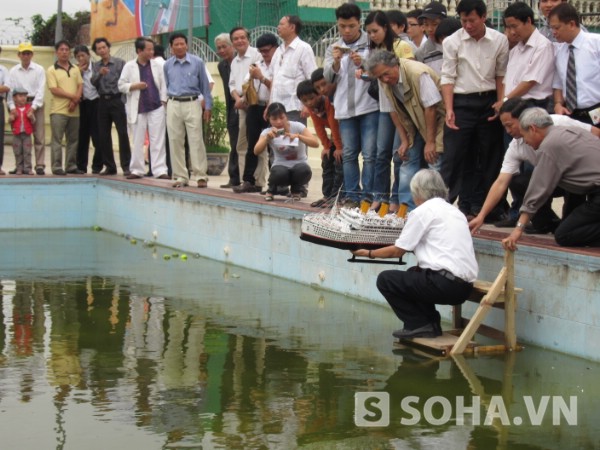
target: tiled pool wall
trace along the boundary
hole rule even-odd
[[[346,262],[351,253],[304,242],[299,239],[303,211],[277,206],[253,203],[189,192],[103,179],[69,178],[63,179],[3,179],[0,184],[0,203],[3,209],[0,230],[25,229],[86,228],[96,226],[118,233],[125,233],[142,240],[156,240],[161,244],[306,284],[379,303],[386,303],[375,287],[376,276],[382,270],[392,267],[375,264],[353,264]],[[516,255],[516,285],[524,290],[518,297],[517,334],[520,342],[529,343],[594,360],[600,360],[600,347],[594,344],[600,341],[600,258],[540,248],[521,246]],[[480,268],[479,279],[493,280],[502,266],[503,252],[498,242],[476,238],[475,243]],[[494,309],[486,323],[502,328],[503,311]],[[450,307],[441,307],[443,317],[450,319]],[[414,262],[413,255],[404,258],[410,267]],[[467,304],[464,311],[474,311],[476,305]]]

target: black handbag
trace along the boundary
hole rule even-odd
[[[370,82],[367,93],[374,99],[378,101],[379,101],[379,84],[377,79],[372,79]]]

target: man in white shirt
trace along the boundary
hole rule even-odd
[[[371,258],[401,258],[406,252],[414,252],[418,265],[405,271],[397,270],[382,271],[377,278],[377,287],[400,320],[404,322],[404,328],[391,333],[396,338],[437,337],[441,335],[440,314],[435,308],[436,304],[458,305],[463,303],[469,296],[478,272],[478,266],[475,256],[473,244],[465,217],[457,209],[447,202],[448,191],[440,174],[435,170],[423,169],[414,176],[410,184],[411,191],[417,208],[411,212],[401,233],[394,245],[373,250],[360,249],[352,252],[355,256],[365,256]]]
[[[360,29],[361,11],[357,4],[345,3],[336,9],[337,24],[341,38],[327,48],[324,64],[324,76],[331,83],[337,83],[334,99],[335,117],[339,122],[343,146],[343,161],[345,206],[357,207],[361,199],[372,200],[375,170],[379,105],[367,92],[370,82],[355,78],[362,61],[368,57],[368,35]],[[363,157],[362,175],[359,166],[358,157],[361,152]]]
[[[0,175],[6,175],[2,168],[4,153],[4,138],[5,116],[5,108],[4,103],[5,95],[10,91],[10,87],[8,85],[8,70],[2,65],[0,65],[0,132]],[[3,49],[0,46],[0,55]]]
[[[537,165],[540,154],[524,141],[519,124],[519,118],[523,111],[536,105],[518,98],[513,98],[506,101],[500,109],[500,119],[505,129],[513,138],[505,154],[500,173],[490,189],[480,212],[474,219],[470,221],[469,226],[474,234],[483,224],[486,216],[504,196],[507,189],[511,190],[512,196],[522,199],[529,185],[533,168]],[[533,227],[525,228],[525,233],[533,231],[546,233],[555,229],[558,224],[558,218],[551,208],[552,196],[538,211],[532,220]],[[600,130],[589,125],[561,115],[551,115],[554,125],[576,127],[591,131],[595,136],[600,137]],[[494,225],[502,227],[512,227],[516,225],[518,217],[518,213],[513,217]],[[553,197],[562,196],[563,192],[559,189]],[[566,201],[565,208],[567,214],[570,207]],[[525,163],[529,166],[524,168]]]
[[[144,144],[146,133],[148,133],[153,175],[160,179],[170,179],[167,173],[165,140],[166,122],[166,115],[164,106],[167,100],[167,94],[163,68],[164,64],[153,59],[154,51],[154,42],[148,38],[141,37],[136,39],[135,44],[137,59],[125,63],[118,82],[119,91],[126,95],[126,104],[127,120],[133,131],[133,142],[131,162],[129,168],[130,174],[125,177],[129,179],[138,179],[143,178],[145,171]]]
[[[408,27],[407,30],[407,34],[411,40],[417,48],[421,48],[427,41],[427,37],[425,35],[425,29],[423,23],[419,18],[423,13],[423,9],[415,9],[410,11],[406,14]]]
[[[550,26],[558,42],[555,55],[556,72],[553,83],[554,93],[555,113],[569,115],[573,118],[600,127],[600,35],[581,31],[579,15],[574,7],[567,3],[561,3],[550,12],[549,19]],[[573,55],[576,72],[574,78],[575,86],[567,83],[569,77],[568,66],[571,51]],[[569,97],[570,89],[573,89],[572,104],[569,104]],[[597,117],[594,121],[591,116]]]
[[[80,124],[78,141],[77,160],[77,168],[86,174],[88,166],[90,139],[94,147],[94,152],[91,169],[93,174],[100,174],[103,165],[102,156],[100,150],[97,113],[99,95],[96,88],[91,82],[91,78],[93,73],[89,50],[87,46],[83,45],[77,45],[74,50],[74,55],[76,59],[83,78],[83,96],[80,105]]]
[[[251,65],[245,82],[251,80],[257,93],[259,103],[255,105],[249,105],[246,111],[246,126],[248,151],[246,152],[244,169],[242,175],[242,184],[233,188],[234,193],[244,193],[261,192],[263,187],[267,188],[268,160],[269,156],[268,152],[262,152],[257,156],[254,152],[254,148],[263,130],[270,126],[265,117],[265,111],[269,101],[273,77],[273,57],[278,47],[277,37],[271,33],[265,33],[258,38],[256,42],[257,48],[262,58],[258,63]]]
[[[32,61],[33,55],[33,45],[28,42],[24,42],[18,45],[18,56],[21,62],[10,69],[8,85],[13,90],[18,88],[26,90],[29,94],[28,99],[35,116],[35,121],[33,134],[35,151],[35,170],[37,175],[45,175],[45,129],[44,98],[46,83],[46,76],[44,68]],[[15,110],[15,105],[9,92],[7,103],[10,111]]]
[[[306,125],[306,117],[302,118],[300,112],[303,108],[301,103],[296,94],[297,87],[300,82],[310,78],[311,74],[317,67],[314,53],[311,46],[299,38],[299,34],[302,28],[302,22],[298,16],[289,15],[283,17],[280,21],[277,28],[279,36],[283,41],[273,56],[273,80],[270,99],[270,103],[279,102],[285,106],[287,114],[289,120],[302,122]]]
[[[239,174],[239,178],[241,178],[245,167],[246,152],[249,152],[247,138],[246,117],[247,105],[243,93],[243,84],[249,72],[251,64],[257,64],[260,60],[260,55],[257,49],[250,46],[248,30],[242,27],[234,27],[229,34],[233,45],[237,53],[231,63],[231,70],[228,88],[234,101],[234,108],[238,110],[239,123],[238,138],[236,149],[238,158]]]
[[[452,204],[460,194],[459,207],[466,216],[476,215],[481,208],[485,195],[499,172],[503,156],[502,128],[493,105],[504,96],[503,80],[508,60],[508,42],[504,34],[485,26],[487,9],[483,0],[462,0],[457,8],[463,28],[443,40],[442,93],[446,109],[446,126],[444,132],[444,157],[442,162],[441,173],[450,190],[449,198]],[[496,220],[500,220],[503,213],[498,211]]]
[[[535,26],[534,11],[524,2],[514,2],[504,12],[504,20],[506,31],[519,43],[510,51],[506,74],[504,78],[505,96],[497,105],[497,111],[503,102],[510,98],[519,97],[530,100],[530,103],[548,110],[552,95],[552,80],[554,73],[554,52],[552,43],[539,32]]]

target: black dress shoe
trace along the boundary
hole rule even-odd
[[[506,220],[509,218],[505,215],[507,214],[498,213],[494,211],[492,211],[485,217],[484,222],[484,223],[489,224],[494,224],[497,222],[501,222]],[[478,213],[477,214],[473,213],[476,217]]]
[[[538,224],[535,226],[531,223],[524,227],[524,234],[543,234],[554,233],[560,222],[561,221],[552,221],[547,223],[542,224]]]
[[[441,328],[439,329],[435,326],[430,323],[415,329],[409,330],[407,329],[397,330],[392,333],[393,336],[399,339],[415,338],[420,337],[424,337],[431,338],[441,336]]]
[[[123,173],[124,176],[126,177],[130,175],[131,175],[131,171],[129,170],[124,170]]]
[[[68,174],[75,174],[80,175],[85,173],[84,171],[77,169],[73,170],[67,171]]]
[[[53,175],[61,176],[65,176],[68,174],[62,169],[58,169],[54,171],[53,170]]]
[[[256,186],[248,181],[244,181],[241,185],[234,187],[233,188],[233,192],[238,193],[260,193],[262,189],[261,187]]]
[[[240,185],[238,182],[238,184],[234,184],[234,183],[229,182],[226,184],[220,185],[220,188],[229,189],[227,188],[232,188],[236,187]]]
[[[513,219],[507,218],[506,219],[495,222],[492,224],[496,227],[502,228],[509,227],[507,228],[515,227],[517,222],[517,219]]]
[[[91,173],[94,174],[99,174],[101,173],[101,169],[92,169]]]
[[[45,175],[45,171],[43,167],[37,167],[35,170],[36,174],[42,176],[40,175]]]
[[[117,172],[115,171],[111,171],[107,169],[106,169],[99,173],[100,176],[112,176],[117,174]]]

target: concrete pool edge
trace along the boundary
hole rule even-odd
[[[118,233],[126,233],[141,239],[153,239],[154,233],[161,244],[305,284],[378,303],[385,303],[375,288],[375,277],[385,266],[346,263],[349,253],[300,241],[300,222],[308,208],[287,205],[282,203],[265,204],[259,196],[229,196],[218,190],[172,189],[158,183],[152,185],[88,177],[48,178],[7,178],[0,180],[0,196],[5,212],[0,230],[100,227]],[[518,298],[517,329],[518,341],[593,360],[600,360],[600,349],[586,343],[597,342],[600,337],[600,298],[598,285],[599,255],[522,244],[516,256],[516,284],[525,290]],[[497,240],[484,237],[475,240],[481,279],[493,279],[502,263],[502,251]],[[491,326],[502,324],[502,314],[493,314],[488,322]],[[450,318],[450,308],[441,308],[445,319]],[[411,255],[406,262],[414,262]]]

